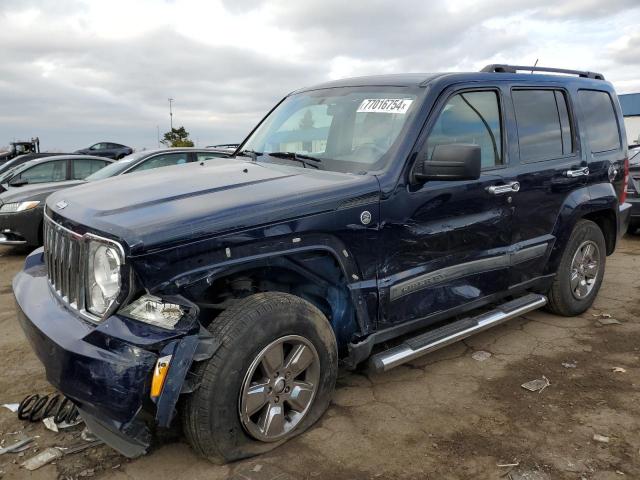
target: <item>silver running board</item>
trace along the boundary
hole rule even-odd
[[[484,313],[479,316],[460,320],[404,341],[401,345],[376,354],[370,357],[369,364],[370,368],[377,372],[385,372],[397,366],[434,351],[514,318],[541,307],[547,303],[546,297],[538,294],[529,294],[501,305],[495,309]]]

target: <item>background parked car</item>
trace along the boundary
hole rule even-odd
[[[142,171],[162,167],[184,164],[199,161],[206,161],[217,158],[225,158],[231,156],[232,152],[226,149],[210,148],[199,149],[190,147],[191,148],[171,148],[148,150],[134,153],[116,162],[88,177],[88,181],[98,180],[122,174]]]
[[[629,148],[629,175],[627,189],[627,199],[626,201],[632,205],[631,212],[631,218],[629,226],[629,233],[635,233],[640,227],[640,145],[631,145]]]
[[[133,153],[133,148],[120,144],[109,142],[99,142],[85,149],[78,150],[74,153],[78,153],[116,159],[120,159]]]
[[[18,156],[0,164],[0,176],[5,172],[21,164],[25,163],[30,160],[47,157],[58,156],[68,156],[72,155],[76,156],[80,154],[68,153],[62,153],[42,152],[40,153],[29,153]]]
[[[111,159],[89,156],[69,155],[36,159],[17,166],[0,176],[0,245],[24,245],[37,246],[42,243],[42,227],[44,200],[53,192],[82,183],[86,177],[112,162]]]

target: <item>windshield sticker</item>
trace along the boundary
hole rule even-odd
[[[364,99],[356,111],[359,113],[392,113],[405,114],[410,107],[413,101],[412,99],[389,99],[380,98],[376,99]]]

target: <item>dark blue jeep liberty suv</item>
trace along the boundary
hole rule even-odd
[[[44,247],[31,253],[13,283],[20,323],[46,370],[48,380],[76,404],[91,431],[128,457],[145,453],[157,434],[177,423],[196,452],[213,461],[229,461],[265,452],[311,427],[328,407],[340,364],[350,369],[364,363],[381,372],[542,306],[560,315],[578,315],[590,307],[604,278],[605,262],[628,225],[629,205],[625,201],[628,170],[624,126],[615,90],[599,73],[491,64],[478,73],[384,75],[335,81],[290,93],[270,111],[230,158],[128,175],[58,192],[46,201]]]

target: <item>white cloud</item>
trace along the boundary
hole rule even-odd
[[[308,0],[300,2],[273,0],[1,0],[0,9],[0,146],[14,137],[41,136],[44,148],[73,149],[101,140],[113,140],[139,147],[155,145],[157,125],[164,131],[168,129],[167,97],[176,98],[174,119],[203,144],[239,141],[276,101],[293,89],[339,77],[408,71],[476,70],[489,63],[531,64],[538,58],[543,65],[603,71],[620,92],[640,91],[640,37],[637,33],[640,16],[638,0],[537,0],[432,1],[412,0],[391,3],[385,0]]]

